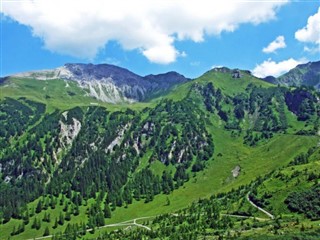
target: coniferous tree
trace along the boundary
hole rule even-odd
[[[65,224],[64,223],[65,217],[64,219],[64,215],[61,211],[60,213],[58,223],[61,225]]]
[[[12,236],[16,235],[16,228],[14,224],[13,229],[11,233],[11,237]]]
[[[33,222],[31,226],[32,230],[33,229],[37,227],[37,218],[36,216],[33,220]]]
[[[71,215],[69,211],[67,211],[65,215],[65,219],[66,221],[70,221],[71,219]]]
[[[104,207],[104,217],[107,218],[111,218],[111,211],[109,206],[110,205],[106,203]]]
[[[23,221],[26,226],[29,222],[29,212],[28,207],[23,217]]]
[[[77,203],[74,208],[74,211],[73,212],[74,216],[78,216],[80,212],[79,207],[79,206]]]
[[[167,197],[166,200],[166,206],[169,206],[171,203],[169,197]]]
[[[58,227],[58,219],[56,217],[55,220],[54,224],[52,228],[55,229]]]
[[[49,236],[50,234],[50,232],[48,226],[47,226],[44,231],[43,237],[44,236]]]
[[[42,200],[39,200],[37,204],[35,212],[38,213],[40,213],[42,210]]]

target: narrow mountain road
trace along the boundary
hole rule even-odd
[[[222,216],[226,216],[238,218],[249,219],[255,219],[261,221],[269,221],[269,218],[262,218],[250,216],[239,215],[229,214],[219,214]]]
[[[258,206],[253,202],[250,200],[249,196],[250,192],[249,191],[246,197],[249,202],[252,206],[256,208],[265,214],[272,219],[276,218],[273,216],[275,215],[273,215],[267,211],[263,209]]]
[[[150,231],[151,231],[151,228],[148,227],[144,225],[136,223],[136,220],[138,219],[134,219],[133,225],[135,225],[135,226],[144,228]]]
[[[111,227],[123,227],[127,226],[128,227],[124,229],[129,229],[134,226],[144,228],[150,231],[151,231],[151,228],[142,224],[137,223],[138,220],[149,219],[156,217],[154,216],[149,216],[147,217],[142,217],[129,220],[117,223],[104,225],[104,226],[97,227],[96,229],[99,229]],[[274,216],[270,213],[263,209],[259,207],[250,200],[249,196],[250,192],[249,191],[246,197],[250,204],[254,207],[266,214],[269,218],[274,219]],[[238,218],[253,218],[255,217],[250,216],[246,216],[229,214],[221,214],[222,216],[226,216]],[[29,240],[39,240],[43,239],[52,238],[53,236],[54,235],[49,235],[47,236],[37,237],[30,239],[26,239]],[[258,218],[256,217],[255,219],[263,221],[265,221],[269,219],[263,218]],[[86,229],[86,233],[93,230],[91,227],[90,229]],[[172,216],[179,216],[179,214],[173,213],[172,212]]]
[[[152,231],[150,230],[152,229],[147,226],[137,223],[138,220],[154,218],[154,216],[149,216],[151,217],[142,217],[133,219],[118,223],[104,225],[104,226],[97,227],[96,229],[99,229],[111,227],[122,227],[126,226],[129,228],[133,226],[135,226],[147,229],[147,230]],[[49,235],[47,236],[37,237],[29,239],[26,240],[37,240],[51,238],[55,235]],[[93,230],[91,227],[90,229],[86,229],[86,232],[92,231]],[[63,234],[61,235],[65,235],[67,234]]]

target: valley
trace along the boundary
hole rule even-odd
[[[196,79],[191,80],[175,73],[142,77],[112,66],[87,66],[68,65],[82,70],[75,78],[69,73],[67,79],[59,79],[52,73],[45,72],[47,78],[43,80],[43,72],[9,77],[0,82],[0,122],[3,127],[0,133],[0,192],[3,197],[0,202],[0,225],[1,239],[189,239],[206,238],[210,239],[233,238],[285,239],[293,235],[314,239],[320,235],[318,228],[320,220],[317,197],[320,176],[319,165],[320,156],[319,137],[320,114],[319,93],[314,89],[302,86],[291,87],[277,86],[257,78],[248,71],[214,68]],[[108,89],[101,83],[93,95],[88,88],[81,88],[81,81],[93,82],[87,74],[103,72],[107,78],[110,71],[113,78],[113,87]],[[298,193],[309,190],[310,200],[315,209],[298,206],[296,199],[301,197]],[[141,86],[147,95],[130,94],[133,82],[139,80],[148,82]],[[119,94],[115,95],[110,89],[117,89]],[[131,76],[138,78],[131,83]]]

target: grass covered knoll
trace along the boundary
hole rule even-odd
[[[258,87],[264,88],[268,88],[274,86],[274,85],[261,80],[253,76],[250,72],[244,71],[239,71],[241,76],[240,78],[233,77],[233,70],[228,69],[224,68],[216,68],[207,72],[196,80],[204,83],[213,82],[214,86],[222,91],[225,95],[233,96],[242,92],[246,92],[247,87],[251,84]]]
[[[173,87],[167,94],[154,99],[151,101],[157,101],[160,99],[166,98],[171,99],[177,101],[181,100],[187,96],[190,90],[191,86],[195,84],[199,84],[203,85],[211,82],[215,87],[221,89],[224,95],[230,96],[234,96],[240,93],[245,93],[249,85],[252,85],[257,87],[268,88],[276,86],[274,84],[268,83],[257,78],[252,75],[246,71],[241,71],[241,78],[233,78],[232,73],[233,70],[228,69],[224,72],[223,69],[216,68],[218,69],[213,69],[205,73],[199,77],[191,81]]]

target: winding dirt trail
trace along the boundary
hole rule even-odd
[[[144,217],[136,218],[129,220],[117,223],[104,225],[104,226],[97,227],[96,229],[99,229],[111,227],[123,227],[127,226],[126,230],[127,229],[129,229],[133,226],[139,227],[149,230],[147,231],[151,231],[151,228],[142,224],[137,223],[138,220],[155,218],[154,217],[156,216],[147,216],[149,217]],[[246,196],[246,198],[251,205],[268,216],[268,217],[272,219],[276,218],[272,214],[265,210],[261,208],[251,201],[249,197],[250,191]],[[246,216],[227,214],[222,214],[220,215],[226,216],[240,218],[253,218],[255,217],[250,216]],[[54,235],[49,235],[47,236],[37,237],[30,239],[26,239],[29,240],[39,240],[43,239],[52,238],[53,236]],[[258,220],[265,221],[269,219],[263,218],[256,218]],[[86,229],[86,233],[93,230],[91,227],[90,229]],[[174,216],[179,216],[178,214],[174,213],[171,214]]]
[[[275,218],[274,215],[273,215],[267,211],[258,206],[253,202],[250,200],[249,196],[250,192],[248,192],[248,194],[246,196],[247,199],[251,205],[259,210],[265,214],[270,218],[273,219]]]
[[[147,230],[152,231],[150,230],[152,229],[147,226],[137,223],[138,220],[147,219],[153,218],[155,216],[151,216],[149,217],[142,217],[133,219],[118,223],[104,225],[104,226],[97,227],[96,229],[99,229],[111,227],[123,227],[125,226],[130,227],[135,226],[147,229]],[[37,237],[29,239],[26,240],[37,240],[51,238],[55,235],[49,235],[47,236]],[[90,229],[86,229],[86,232],[92,231],[93,230],[91,227]],[[61,235],[65,235],[67,234],[63,234]]]

